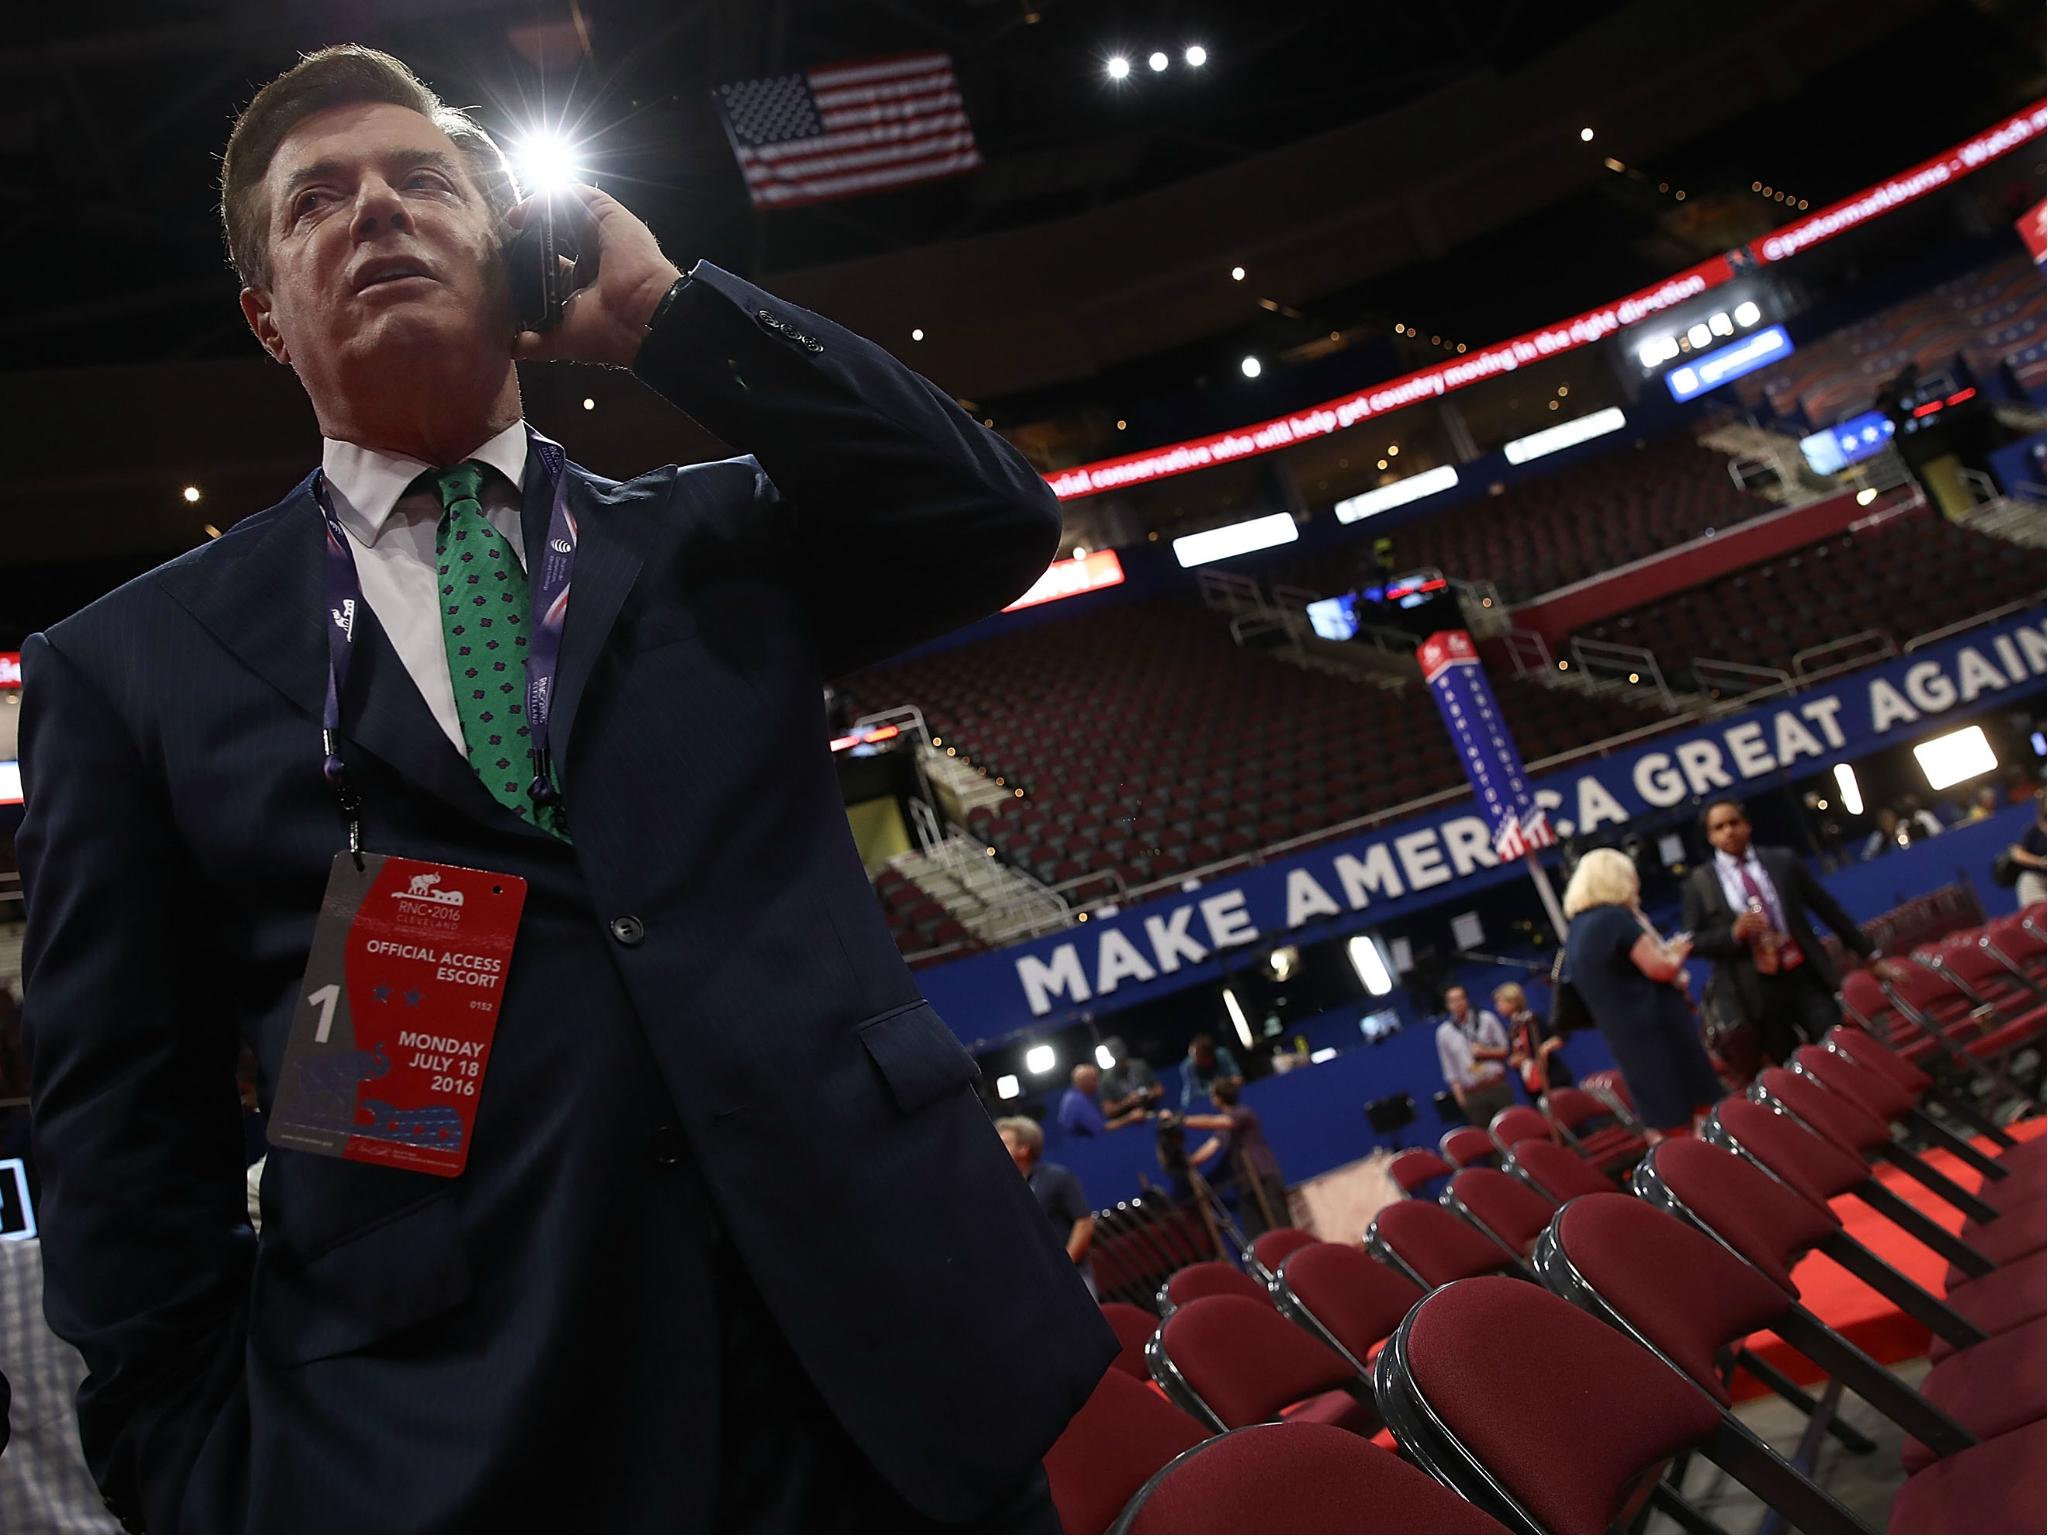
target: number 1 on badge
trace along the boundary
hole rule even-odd
[[[319,1017],[314,1036],[314,1042],[319,1045],[328,1043],[336,1004],[340,994],[339,984],[330,984],[308,994],[307,1001],[320,1010]]]

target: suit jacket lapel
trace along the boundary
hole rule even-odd
[[[223,645],[282,694],[307,718],[306,772],[317,773],[327,672],[324,542],[310,475],[269,515],[266,525],[208,549],[206,559],[181,562],[163,571],[163,586]],[[447,738],[372,613],[359,634],[342,704],[344,761],[350,744],[381,759],[410,781],[475,819],[527,828],[493,799],[465,758]],[[370,805],[368,831],[374,836],[375,805]]]
[[[620,519],[607,515],[613,486],[571,463],[564,463],[561,482],[576,550],[549,720],[549,751],[566,796],[571,794],[567,774],[568,750],[579,708],[597,662],[642,565],[642,553],[628,538]],[[530,472],[521,523],[528,551],[541,550],[551,513],[545,475]],[[553,445],[536,435],[535,453]]]

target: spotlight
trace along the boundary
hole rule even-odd
[[[1169,58],[1164,52],[1156,51],[1149,56],[1148,63],[1154,73],[1163,72],[1169,67]]]
[[[1594,137],[1594,130],[1590,127],[1585,127],[1580,130],[1580,138],[1582,142],[1591,142]]]
[[[924,338],[924,331],[920,328],[914,328],[911,332],[911,339],[915,342],[921,342]]]
[[[595,402],[593,398],[589,397],[585,397],[581,403],[583,409],[587,411],[593,411],[595,407]]]
[[[1106,1071],[1114,1067],[1116,1062],[1116,1058],[1107,1045],[1099,1044],[1095,1047],[1095,1059],[1100,1069]]]
[[[518,142],[513,151],[512,158],[515,175],[522,189],[531,194],[547,194],[557,191],[575,181],[579,173],[574,148],[556,132],[536,128]]]
[[[1695,323],[1688,328],[1686,336],[1691,346],[1696,349],[1703,349],[1711,343],[1712,333],[1706,323]]]
[[[1863,814],[1864,805],[1857,776],[1852,765],[1845,763],[1838,763],[1833,770],[1843,807],[1848,814],[1856,816]]]
[[[1262,364],[1256,356],[1247,356],[1241,360],[1240,369],[1244,376],[1248,378],[1258,378],[1262,371]]]
[[[1003,1074],[997,1078],[996,1089],[999,1099],[1006,1100],[1015,1099],[1022,1094],[1020,1079],[1014,1074]]]
[[[1733,319],[1738,326],[1746,327],[1756,324],[1761,316],[1760,306],[1753,301],[1745,300],[1736,306],[1733,312]]]
[[[1393,989],[1393,978],[1385,957],[1376,939],[1369,935],[1358,935],[1349,940],[1346,947],[1347,955],[1361,983],[1370,995],[1380,997],[1390,994]]]
[[[1050,1044],[1037,1044],[1028,1049],[1024,1058],[1024,1064],[1027,1070],[1035,1075],[1043,1075],[1053,1071],[1057,1064],[1057,1054]]]
[[[1120,81],[1126,78],[1130,72],[1130,62],[1124,57],[1119,55],[1111,57],[1107,62],[1106,71],[1111,79]]]
[[[1189,67],[1199,68],[1206,64],[1208,56],[1205,48],[1199,45],[1192,45],[1185,50],[1184,61]]]
[[[201,489],[195,485],[186,485],[182,491],[182,498],[188,504],[196,504],[201,500],[202,494]]]
[[[1241,265],[1231,268],[1230,275],[1233,281],[1243,281],[1246,275],[1245,269]]]

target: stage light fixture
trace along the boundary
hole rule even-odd
[[[1199,68],[1205,65],[1208,59],[1207,49],[1199,45],[1192,45],[1185,50],[1184,61],[1189,67]]]
[[[1580,138],[1582,142],[1591,142],[1594,137],[1594,130],[1590,127],[1585,127],[1580,130]]]
[[[1156,73],[1165,71],[1169,65],[1169,58],[1164,52],[1156,51],[1149,56],[1148,63],[1150,68]]]
[[[1967,780],[1994,771],[1998,766],[1998,759],[1981,724],[1974,724],[1915,745],[1913,751],[1932,790],[1940,791]]]
[[[1110,57],[1106,64],[1106,72],[1112,80],[1122,81],[1130,74],[1130,65],[1128,59],[1119,55]]]
[[[1725,337],[1734,335],[1735,326],[1729,315],[1725,312],[1717,311],[1709,317],[1708,325],[1712,334]]]
[[[202,491],[198,486],[187,484],[182,491],[182,498],[188,504],[197,504],[202,498]]]
[[[1247,356],[1241,360],[1240,367],[1242,373],[1245,377],[1254,379],[1260,376],[1262,369],[1262,364],[1256,356]]]
[[[1686,337],[1691,346],[1697,349],[1707,347],[1712,341],[1712,332],[1706,323],[1696,322],[1687,329]]]
[[[1369,935],[1358,935],[1349,940],[1346,947],[1348,957],[1361,983],[1370,995],[1383,998],[1393,991],[1394,981],[1386,959],[1377,940]]]
[[[1751,300],[1744,300],[1734,308],[1733,317],[1736,324],[1743,327],[1747,327],[1756,324],[1761,318],[1760,306]]]
[[[1010,1100],[1019,1097],[1022,1091],[1020,1079],[1014,1074],[1003,1074],[997,1078],[996,1089],[999,1099]]]
[[[915,342],[921,342],[924,338],[924,331],[920,328],[913,328],[911,332],[911,339]]]
[[[1243,281],[1246,275],[1246,271],[1241,265],[1232,267],[1230,274],[1232,281]]]
[[[1226,986],[1222,995],[1225,1006],[1235,1031],[1243,1047],[1248,1050],[1254,1047],[1254,1039],[1249,1022],[1240,1003],[1233,990]]]
[[[576,150],[566,139],[552,130],[538,128],[528,132],[514,147],[511,157],[516,178],[520,186],[528,195],[553,193],[573,183],[579,176]]]
[[[1106,1044],[1098,1044],[1095,1048],[1094,1054],[1096,1062],[1100,1069],[1106,1071],[1112,1069],[1116,1063],[1116,1058]]]
[[[1050,1044],[1038,1044],[1028,1049],[1025,1055],[1024,1064],[1027,1070],[1035,1075],[1044,1075],[1054,1070],[1057,1065],[1057,1054]]]
[[[595,407],[595,403],[594,398],[586,397],[581,402],[581,408],[587,411],[594,411]]]

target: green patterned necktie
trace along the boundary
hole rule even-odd
[[[516,554],[486,516],[478,498],[488,467],[474,460],[421,474],[412,486],[432,489],[443,508],[436,539],[441,624],[454,697],[469,761],[493,797],[522,818],[565,841],[569,840],[557,805],[535,807],[528,791],[532,776],[526,706],[528,656],[529,592],[527,575]]]

